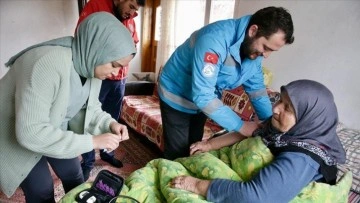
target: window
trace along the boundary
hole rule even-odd
[[[158,2],[157,6],[153,6],[153,24],[155,25],[151,35],[152,35],[149,49],[151,53],[146,56],[152,55],[151,59],[142,57],[142,65],[143,63],[142,71],[154,71],[164,64],[173,51],[187,39],[191,34],[191,33],[207,24],[220,20],[231,18],[234,16],[234,12],[235,0],[168,0],[160,2],[157,0],[153,0]]]
[[[209,22],[210,23],[220,20],[226,19],[233,18],[234,14],[234,12],[235,0],[212,0],[211,2],[211,6]]]
[[[205,10],[206,4],[206,0],[194,0],[190,1],[184,0],[180,0],[176,1],[176,11],[175,18],[173,22],[175,26],[175,29],[173,33],[174,34],[175,46],[176,47],[180,45],[189,37],[191,33],[200,28],[204,25]]]

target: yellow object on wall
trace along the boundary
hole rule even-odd
[[[264,82],[267,88],[268,87],[271,85],[273,77],[273,73],[267,68],[266,67],[262,67],[263,69],[264,78]]]

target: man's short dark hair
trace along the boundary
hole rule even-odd
[[[268,39],[271,35],[281,30],[285,33],[285,40],[286,44],[290,44],[294,42],[294,38],[293,34],[294,30],[293,24],[291,16],[287,10],[281,7],[267,7],[262,9],[261,9],[254,13],[251,18],[247,30],[251,25],[255,25],[254,24],[258,26],[256,37],[260,37],[263,36]]]
[[[137,0],[137,4],[140,6],[145,6],[145,0]]]

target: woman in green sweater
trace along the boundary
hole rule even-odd
[[[48,165],[49,164],[57,176],[61,179],[65,192],[84,182],[78,156],[94,149],[107,149],[111,151],[117,148],[120,142],[129,138],[126,126],[120,124],[109,115],[101,110],[101,104],[98,98],[102,80],[119,72],[120,67],[127,66],[136,52],[134,43],[127,29],[112,15],[105,12],[99,12],[91,15],[81,23],[75,36],[56,39],[32,46],[22,51],[10,59],[5,65],[11,68],[0,81],[0,188],[7,196],[11,196],[19,186],[23,189],[27,202],[54,202],[53,180]]]

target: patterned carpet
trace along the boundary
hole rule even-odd
[[[120,169],[111,166],[107,163],[101,160],[97,149],[96,154],[96,161],[94,169],[91,172],[88,182],[93,182],[99,171],[107,169],[125,178],[129,176],[133,171],[142,167],[149,161],[155,158],[159,158],[161,154],[157,147],[139,135],[135,135],[133,131],[129,130],[130,139],[120,144],[119,148],[115,152],[115,156],[120,160],[121,160],[124,166]],[[22,190],[19,188],[11,198],[7,198],[1,191],[0,194],[0,203],[21,203],[25,202]],[[60,180],[53,173],[54,180],[55,200],[59,201],[64,194],[64,192]]]

